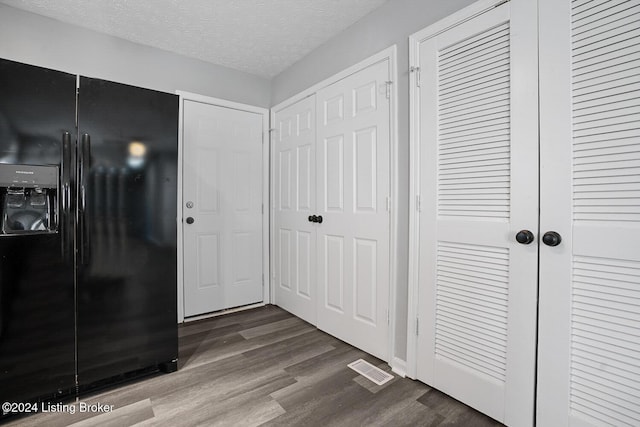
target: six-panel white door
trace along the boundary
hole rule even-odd
[[[308,217],[316,214],[316,169],[315,96],[313,95],[276,112],[274,119],[275,128],[272,140],[274,172],[273,176],[274,226],[274,248],[275,302],[284,309],[312,324],[316,324],[317,291],[316,286],[316,228]]]
[[[182,206],[184,253],[184,316],[191,316],[263,301],[262,272],[262,157],[263,115],[185,99],[183,110],[183,202]]]
[[[419,45],[420,86],[419,91],[419,210],[418,216],[419,238],[418,278],[419,282],[419,334],[417,338],[417,378],[508,425],[532,425],[534,420],[537,272],[537,243],[519,244],[514,237],[521,230],[538,231],[538,170],[536,40],[536,2],[510,2],[426,38]]]
[[[390,61],[386,59],[364,68],[296,103],[275,112],[273,142],[274,235],[275,303],[333,335],[383,359],[388,360],[389,249],[390,133]],[[311,222],[310,217],[322,217],[322,222]]]
[[[570,0],[540,0],[540,106],[541,212],[540,219],[541,233],[556,232],[562,239],[557,246],[540,245],[540,276],[537,417],[539,426],[640,426],[640,23],[640,1]]]
[[[372,65],[317,92],[317,138],[316,161],[317,183],[317,213],[323,220],[317,226],[318,292],[317,327],[384,360],[389,360],[388,325],[389,283],[389,228],[390,106],[388,81],[390,76],[389,59]]]

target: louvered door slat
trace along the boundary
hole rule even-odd
[[[575,165],[590,164],[594,164],[594,165],[612,162],[623,162],[628,161],[631,159],[640,159],[640,147],[637,148],[632,146],[633,147],[615,147],[611,150],[602,149],[598,150],[593,150],[593,152],[582,150],[581,156],[575,159]]]
[[[588,122],[619,117],[626,117],[637,114],[640,114],[640,98],[618,102],[608,108],[604,107],[591,109],[582,109],[575,112],[574,119],[575,126]],[[637,65],[640,67],[640,60]]]
[[[441,117],[441,124],[444,126],[476,119],[489,117],[494,114],[499,113],[503,113],[508,110],[500,100],[496,102],[483,102],[477,106],[469,105],[465,107],[442,112]]]
[[[473,72],[473,70],[494,64],[498,62],[507,61],[509,60],[509,54],[500,46],[495,46],[494,46],[472,60],[463,61],[464,63],[456,67],[451,67],[450,71],[441,70],[441,78],[445,80],[457,78]]]
[[[600,33],[573,43],[573,55],[576,57],[589,54],[596,54],[603,51],[604,49],[609,50],[613,47],[615,49],[626,46],[636,44],[638,35],[640,32],[640,28],[633,29],[629,27],[635,22],[631,21],[630,24],[624,25],[613,30]]]
[[[440,89],[440,98],[443,100],[447,100],[454,96],[460,96],[462,91],[470,89],[477,90],[485,86],[490,86],[507,80],[509,72],[508,63],[487,72],[475,79],[471,78],[466,80],[459,81],[449,85],[441,84]],[[468,93],[473,93],[473,90]]]
[[[454,92],[445,96],[439,97],[439,102],[443,109],[457,106],[480,99],[486,100],[487,95],[495,95],[498,91],[502,91],[503,96],[508,91],[509,85],[509,80],[505,77],[498,79],[492,79],[486,82],[485,85],[472,86],[465,92]]]
[[[616,79],[629,76],[637,73],[638,66],[640,66],[640,58],[635,59],[627,57],[623,57],[612,60],[598,63],[589,67],[584,67],[576,72],[573,78],[574,84],[595,84],[600,83],[609,79]]]
[[[446,274],[446,272],[442,272],[439,276],[444,283],[445,281],[450,288],[458,289],[478,295],[487,295],[489,299],[493,300],[498,299],[507,300],[508,295],[504,287],[500,288],[496,287],[494,283],[490,281],[474,280],[470,280],[460,275]]]
[[[616,14],[626,15],[632,12],[627,12],[635,5],[633,1],[625,0],[609,0],[605,1],[596,1],[589,5],[591,7],[580,7],[580,5],[574,4],[573,7],[572,20],[573,28],[577,29],[586,24],[599,21],[608,17],[618,15]]]
[[[446,68],[448,64],[454,61],[458,63],[463,62],[465,58],[473,59],[477,56],[478,52],[482,51],[483,46],[487,45],[508,43],[508,39],[505,39],[505,36],[508,32],[508,25],[503,24],[483,32],[470,37],[462,41],[460,41],[448,46],[443,46],[440,51],[440,57],[442,62],[442,66]]]
[[[506,336],[505,331],[498,328],[494,329],[488,324],[480,322],[476,322],[474,318],[462,315],[453,317],[443,313],[439,320],[443,325],[448,324],[452,328],[457,328],[466,331],[475,335],[482,334],[486,334],[486,336],[491,337],[491,340],[499,345],[506,346]]]
[[[489,104],[494,107],[497,105],[501,105],[505,95],[509,93],[508,82],[505,82],[501,89],[496,89],[490,90],[487,87],[480,95],[473,97],[469,97],[456,103],[441,103],[440,108],[441,120],[445,120],[448,118],[458,118],[469,112],[474,112]]]
[[[573,42],[580,47],[584,43],[588,43],[588,41],[591,37],[595,37],[602,34],[614,33],[621,28],[626,28],[626,25],[630,24],[632,25],[640,21],[640,6],[636,6],[627,10],[622,16],[611,16],[593,23],[580,26],[573,34]]]
[[[626,46],[618,46],[614,49],[604,50],[596,55],[589,55],[585,54],[580,57],[575,59],[572,64],[573,70],[572,74],[577,75],[597,69],[605,69],[610,66],[624,63],[637,58],[633,56],[637,49],[638,44],[628,43]]]
[[[443,156],[448,155],[454,156],[452,155],[462,154],[470,152],[476,152],[485,150],[504,149],[505,141],[498,138],[491,139],[485,140],[474,140],[457,143],[444,144],[440,149]]]
[[[611,333],[622,334],[633,337],[638,335],[638,330],[627,324],[617,324],[613,330],[611,327],[612,325],[601,319],[597,319],[596,316],[587,317],[581,316],[575,316],[578,324],[582,326],[582,327],[591,329],[596,328],[607,334]],[[635,378],[640,379],[640,374],[631,372],[626,375]],[[580,326],[575,326],[578,330]],[[595,314],[594,312],[589,314]]]
[[[487,113],[484,117],[473,118],[469,118],[457,120],[453,123],[441,123],[440,132],[443,138],[448,138],[460,135],[469,135],[467,131],[484,130],[488,128],[492,129],[500,125],[504,125],[508,124],[510,115],[507,106],[500,106],[491,114]],[[476,134],[478,132],[472,132],[472,135]]]
[[[612,375],[621,378],[627,378],[635,383],[640,382],[640,378],[636,373],[628,371],[628,366],[625,362],[616,360],[593,352],[588,352],[581,355],[580,359],[575,361],[575,363],[590,367],[591,369],[596,370],[600,369],[605,363]]]
[[[491,79],[494,80],[498,77],[505,77],[504,68],[509,62],[508,57],[504,58],[504,59],[480,66],[477,66],[467,71],[458,73],[454,76],[448,77],[441,76],[440,85],[441,83],[441,94],[444,95],[462,88],[473,86],[474,82],[483,82]],[[500,52],[504,56],[506,56],[503,48]]]

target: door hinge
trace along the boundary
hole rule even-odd
[[[389,99],[390,99],[391,95],[392,81],[385,81],[386,87],[386,98]]]
[[[415,335],[419,335],[419,319],[417,316],[416,318]]]
[[[416,83],[417,87],[420,87],[421,85],[421,68],[416,66],[411,66],[409,70],[410,72],[415,73],[416,73]]]
[[[386,196],[386,208],[387,212],[391,212],[391,200],[390,196]]]
[[[421,199],[420,195],[416,195],[416,210],[417,212],[421,212]]]
[[[386,313],[387,325],[389,325],[390,321],[389,310],[387,309]]]

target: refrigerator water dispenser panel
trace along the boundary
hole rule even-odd
[[[58,166],[44,166],[22,165],[0,164],[0,195],[2,203],[1,227],[0,231],[2,235],[57,233],[57,229]]]

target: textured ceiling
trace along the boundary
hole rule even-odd
[[[320,45],[387,1],[385,0],[90,0],[0,0],[4,4],[142,44],[155,47],[268,78],[276,75]]]

